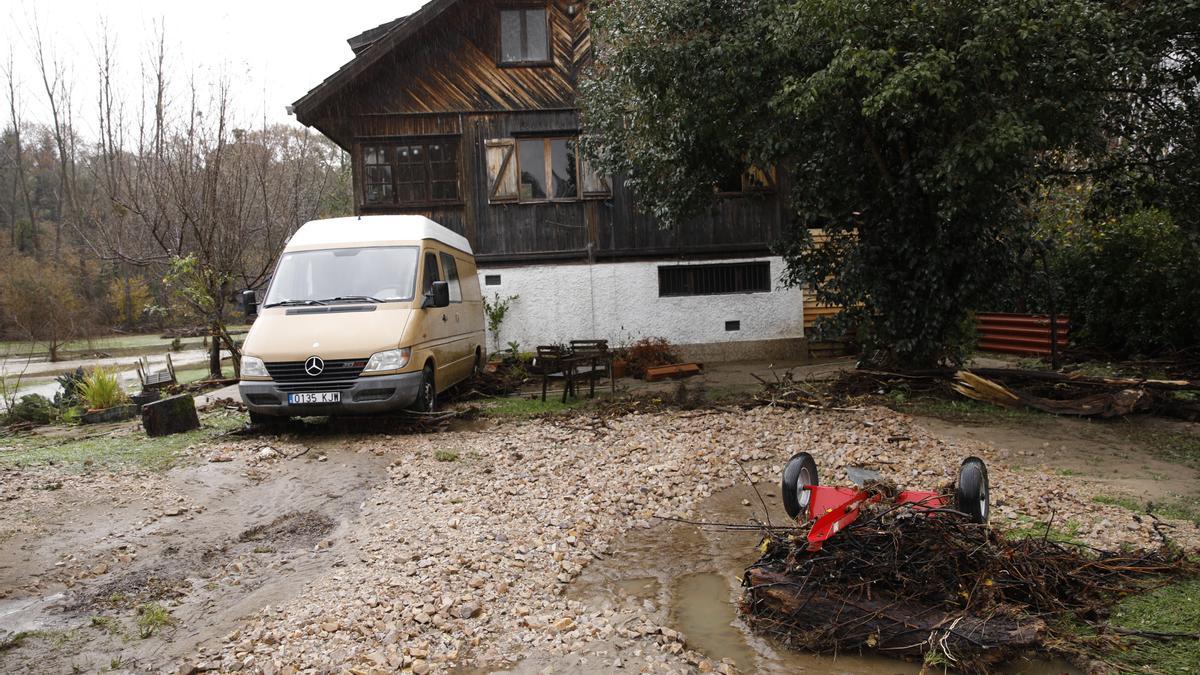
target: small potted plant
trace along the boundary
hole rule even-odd
[[[98,368],[86,374],[77,386],[78,393],[87,409],[81,420],[84,424],[120,421],[134,417],[137,412],[137,406],[129,403],[129,398],[121,388],[116,373]]]
[[[612,363],[612,378],[619,379],[627,376],[628,372],[628,352],[626,348],[622,347],[613,348]]]

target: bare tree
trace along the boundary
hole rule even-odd
[[[15,251],[21,248],[20,230],[16,217],[16,199],[18,193],[24,203],[28,217],[29,239],[31,250],[36,256],[39,252],[37,220],[26,177],[26,170],[21,136],[23,123],[19,106],[13,54],[10,46],[7,62],[4,69],[9,99],[9,119],[13,141],[13,176],[10,202],[12,206],[12,245]]]

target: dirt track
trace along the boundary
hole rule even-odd
[[[696,621],[720,611],[731,620],[732,572],[754,556],[738,542],[719,552],[695,528],[659,521],[664,516],[741,522],[763,513],[738,464],[756,480],[774,520],[784,518],[775,495],[780,465],[798,449],[818,456],[824,483],[841,483],[845,465],[872,465],[905,484],[936,487],[950,477],[962,456],[978,453],[990,462],[997,518],[1048,518],[1080,524],[1078,538],[1104,546],[1155,541],[1151,520],[1090,499],[1113,488],[1095,477],[1065,476],[1029,467],[1052,462],[1056,453],[990,447],[968,438],[947,444],[904,416],[880,408],[858,413],[813,413],[757,409],[746,412],[699,411],[633,415],[603,422],[586,417],[544,421],[485,423],[438,434],[402,435],[304,432],[192,448],[193,460],[167,473],[125,477],[97,472],[80,476],[52,467],[5,472],[0,531],[11,532],[0,546],[0,630],[48,630],[0,654],[2,670],[56,671],[116,667],[137,671],[213,668],[273,673],[341,668],[443,670],[456,666],[493,670],[679,671],[732,669],[719,659],[730,656],[742,669],[870,671],[879,664],[855,659],[799,661],[741,633],[737,623]],[[137,607],[162,603],[175,622],[139,638]],[[1200,545],[1195,525],[1179,522],[1170,532],[1183,545]]]

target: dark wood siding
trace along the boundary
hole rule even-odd
[[[360,213],[411,213],[424,215],[468,237],[480,259],[499,263],[532,260],[705,257],[763,254],[779,234],[783,213],[774,193],[717,199],[709,211],[673,229],[665,229],[653,218],[637,211],[633,196],[618,176],[612,183],[613,193],[609,199],[526,204],[489,204],[485,141],[526,136],[576,135],[579,124],[574,98],[578,79],[591,58],[591,40],[586,19],[587,2],[547,1],[552,65],[507,67],[497,65],[500,8],[515,4],[502,0],[464,0],[451,7],[418,34],[373,65],[319,111],[315,125],[352,151],[356,205]],[[361,205],[361,146],[365,143],[438,136],[458,138],[460,204],[426,208],[368,207]]]

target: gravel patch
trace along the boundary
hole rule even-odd
[[[524,659],[542,661],[594,653],[601,644],[611,660],[598,665],[634,672],[731,671],[731,665],[710,662],[687,647],[686,636],[656,624],[638,607],[596,609],[565,597],[564,589],[591,561],[610,556],[613,542],[627,530],[653,527],[659,517],[705,518],[693,508],[702,499],[749,476],[764,489],[777,490],[778,473],[790,455],[803,450],[817,457],[823,484],[843,484],[846,465],[872,466],[908,488],[935,488],[953,480],[962,457],[975,454],[989,462],[995,522],[1054,519],[1055,524],[1074,523],[1076,538],[1101,547],[1154,545],[1159,540],[1151,519],[1090,500],[1104,489],[1083,478],[1001,467],[992,447],[975,443],[943,443],[906,417],[884,409],[840,413],[760,408],[742,412],[697,411],[630,415],[600,424],[587,418],[501,423],[491,429],[419,436],[357,438],[353,448],[390,456],[389,479],[363,503],[341,559],[291,601],[261,610],[220,644],[201,651],[193,662],[198,667],[271,673],[410,670],[418,674],[457,666],[502,667]],[[1170,522],[1172,538],[1189,548],[1200,544],[1194,525]],[[217,452],[254,452],[247,447],[231,447]]]

